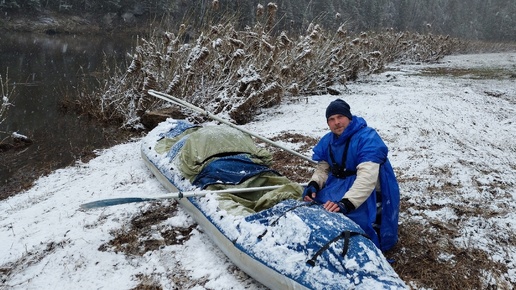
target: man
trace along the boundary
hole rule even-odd
[[[358,224],[378,247],[384,252],[390,249],[397,243],[397,233],[399,209],[399,187],[388,157],[388,148],[374,129],[368,126],[363,118],[351,114],[350,107],[345,101],[338,99],[329,104],[326,110],[327,123],[331,131],[324,136],[313,149],[312,159],[318,162],[315,172],[303,193],[303,200],[308,201],[314,201],[322,204],[325,209],[331,212],[339,212],[345,215]]]

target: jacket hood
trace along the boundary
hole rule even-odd
[[[353,116],[352,120],[351,121],[342,134],[338,137],[334,134],[333,135],[333,143],[336,144],[340,144],[344,143],[355,133],[361,129],[368,126],[364,118],[356,116]]]

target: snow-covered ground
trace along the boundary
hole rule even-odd
[[[358,83],[348,84],[346,94],[340,96],[350,104],[353,114],[362,116],[378,131],[390,148],[390,160],[398,175],[403,201],[409,206],[400,215],[400,228],[408,221],[419,220],[422,224],[436,222],[453,225],[459,230],[453,242],[456,247],[477,248],[486,252],[489,258],[506,265],[507,273],[485,273],[486,283],[505,285],[516,284],[516,143],[516,53],[448,56],[441,63],[430,65],[394,65],[385,73],[368,77]],[[30,190],[0,202],[0,289],[130,289],[141,283],[143,276],[166,289],[186,288],[195,289],[242,289],[264,289],[261,285],[237,269],[209,240],[200,228],[195,228],[182,244],[165,245],[140,256],[116,252],[105,246],[113,237],[113,233],[127,227],[130,220],[150,208],[148,203],[136,203],[85,211],[78,207],[83,203],[112,197],[166,194],[164,189],[145,166],[140,155],[140,139],[99,152],[99,156],[87,163],[59,170],[39,179]],[[326,107],[336,96],[325,95],[308,97],[299,102],[289,103],[267,110],[255,121],[243,127],[268,138],[288,131],[318,138],[327,132],[324,114]],[[502,74],[495,79],[475,77],[476,73],[460,76],[423,76],[418,73],[427,68],[460,68]],[[169,218],[161,222],[160,226],[183,228],[194,226],[194,221],[179,209]],[[442,252],[442,260],[451,263],[455,260],[453,253]],[[285,142],[281,143],[297,151],[296,145]],[[456,208],[470,209],[466,213]],[[405,281],[416,288],[416,284]]]

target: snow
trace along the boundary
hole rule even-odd
[[[390,149],[390,159],[399,179],[402,197],[411,207],[400,215],[400,228],[407,219],[425,222],[435,220],[450,222],[461,229],[453,243],[462,248],[476,248],[486,251],[491,258],[505,264],[508,269],[502,279],[516,284],[516,248],[511,240],[516,235],[516,141],[515,109],[516,87],[510,78],[485,79],[468,76],[422,76],[419,72],[425,68],[503,69],[516,74],[516,53],[494,54],[448,56],[441,63],[429,65],[394,65],[384,73],[367,77],[356,83],[347,84],[346,94],[339,96],[350,104],[353,114],[364,117],[370,126],[376,128]],[[177,281],[171,278],[173,274],[184,275],[190,289],[222,289],[229,285],[234,289],[264,289],[264,287],[236,269],[223,253],[214,246],[201,228],[197,227],[182,245],[165,246],[140,256],[131,256],[111,251],[99,251],[100,247],[112,239],[112,231],[125,227],[131,219],[150,206],[144,202],[84,211],[79,208],[81,204],[100,199],[128,196],[164,195],[166,191],[146,167],[140,155],[141,139],[97,152],[99,156],[88,163],[62,169],[39,179],[31,189],[0,202],[0,289],[65,289],[80,288],[131,289],[140,283],[137,275],[146,275],[166,289],[178,288]],[[270,139],[286,131],[319,138],[328,131],[324,117],[325,107],[337,96],[324,95],[308,97],[266,110],[253,122],[242,127]],[[162,222],[168,226],[187,227],[196,224],[181,208],[176,215]],[[494,214],[477,216],[457,214],[453,205],[465,205],[474,208],[478,207]],[[453,263],[453,253],[440,253],[441,260]],[[280,142],[296,151],[296,144]],[[496,244],[501,240],[508,241],[503,244]]]
[[[28,140],[30,139],[26,136],[17,132],[13,132],[11,135],[12,138],[22,140]]]

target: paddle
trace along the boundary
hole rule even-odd
[[[83,209],[89,209],[112,206],[122,204],[141,202],[152,201],[156,201],[164,199],[180,199],[184,197],[189,197],[204,196],[208,194],[237,193],[253,192],[258,191],[267,190],[271,190],[278,189],[284,185],[274,185],[272,186],[255,187],[243,188],[234,188],[219,190],[201,190],[182,192],[174,192],[164,195],[149,196],[131,197],[123,197],[106,199],[85,203],[80,206]],[[305,186],[307,184],[301,184],[301,186]]]
[[[306,160],[312,163],[317,163],[317,162],[308,157],[290,149],[283,146],[271,140],[264,137],[260,136],[245,129],[239,127],[233,124],[228,121],[218,117],[204,110],[185,101],[167,94],[153,90],[148,90],[149,94],[156,97],[171,103],[192,109],[193,110],[214,120],[218,121],[241,131],[257,138],[274,146]]]

